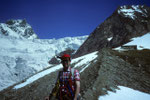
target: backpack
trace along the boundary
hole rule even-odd
[[[68,95],[66,95],[65,94],[63,98],[66,98],[64,99],[60,98],[64,95],[62,94],[61,92],[63,92],[59,90],[61,87],[60,88],[61,84],[61,80],[59,78],[62,72],[62,71],[59,72],[57,82],[56,80],[55,86],[52,91],[52,92],[49,97],[50,98],[52,99],[49,100],[54,100],[51,98],[55,97],[56,98],[59,100],[73,100],[75,92],[76,91],[71,88],[73,84],[71,79],[70,79],[72,75],[74,80],[74,75],[75,69],[73,68],[71,68],[71,73],[70,77],[68,81],[69,81],[69,85],[67,82],[66,85],[67,83],[67,87],[63,87],[68,89],[67,93],[68,91]]]
[[[61,71],[59,72],[59,83],[60,83],[59,87],[59,91],[58,96],[60,100],[73,100],[73,99],[75,95],[75,86],[74,73],[75,69],[73,68],[72,68],[70,73],[69,78],[67,78],[64,80],[63,81],[60,77],[61,76],[63,72]],[[73,76],[73,80],[72,78]]]

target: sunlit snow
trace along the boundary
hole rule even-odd
[[[29,78],[24,82],[13,87],[15,88],[12,89],[18,89],[23,87],[29,84],[30,84],[36,80],[40,78],[45,76],[46,75],[51,73],[52,72],[56,71],[61,68],[62,68],[62,65],[60,64],[56,66],[48,69],[37,74]],[[90,62],[90,61],[94,60],[97,56],[97,51],[92,53],[91,53],[77,58],[72,60],[72,63],[74,63],[78,62],[78,64],[74,67],[78,67],[84,64],[85,64],[89,63],[88,64],[86,67],[82,68],[83,69],[79,72],[83,72],[83,70],[85,70],[88,66]],[[80,62],[77,61],[82,60]]]
[[[132,41],[124,45],[124,46],[137,45],[137,49],[139,50],[146,49],[150,49],[150,33],[148,33],[140,37],[134,38],[133,37]],[[117,50],[125,50],[120,47],[118,47],[114,49]]]
[[[103,96],[99,96],[99,99],[97,100],[150,100],[150,94],[145,93],[143,92],[137,91],[139,90],[134,90],[130,88],[122,86],[119,86],[120,90],[116,90],[116,92],[114,92],[108,91],[108,94]]]
[[[24,82],[15,86],[13,89],[18,89],[23,87],[35,81],[36,80],[37,80],[42,77],[52,72],[56,71],[61,68],[62,68],[62,65],[57,65],[57,66],[50,68],[35,75],[29,78]]]
[[[37,37],[37,35],[32,31],[32,27],[27,23],[25,22],[27,21],[19,19],[17,20],[10,20],[5,23],[0,23],[0,32],[3,31],[1,32],[7,36],[11,36],[17,38],[21,38],[36,39]]]
[[[63,51],[68,48],[73,48],[71,49],[77,50],[79,47],[85,40],[88,36],[74,37],[69,37],[58,39],[32,39],[34,40],[29,39],[25,39],[8,36],[3,36],[0,32],[0,65],[2,70],[0,70],[0,90],[1,90],[26,78],[32,75],[37,72],[42,70],[50,66],[48,62],[54,55],[59,53]]]
[[[107,38],[108,41],[111,41],[113,37],[109,37],[111,38]]]
[[[143,13],[143,11],[142,11],[139,5],[134,6],[136,5],[132,5],[131,8],[127,8],[127,6],[121,6],[121,9],[118,10],[119,15],[121,13],[123,13],[125,17],[128,17],[134,19],[136,18],[135,12],[141,13],[143,16],[147,17],[146,11],[147,12],[145,8]],[[142,5],[141,7],[143,7]]]
[[[84,66],[82,65],[87,64],[83,67],[82,67],[82,71],[81,69],[80,73],[84,71],[90,64],[90,62],[96,59],[98,55],[97,54],[98,52],[97,51],[89,54],[87,54],[85,55],[72,60],[72,63],[76,63],[77,62],[77,64],[75,66],[75,68],[81,66]]]

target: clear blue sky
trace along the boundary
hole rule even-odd
[[[0,22],[4,22],[8,20],[9,19],[26,19],[27,21],[32,27],[35,32],[41,39],[60,38],[70,36],[79,36],[88,35],[100,24],[108,17],[110,16],[119,5],[144,4],[150,7],[150,0],[0,0]]]

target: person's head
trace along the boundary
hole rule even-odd
[[[69,54],[65,54],[61,56],[61,62],[63,66],[63,67],[66,71],[70,65],[71,61],[71,58]]]

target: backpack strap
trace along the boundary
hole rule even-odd
[[[73,67],[71,70],[71,74],[73,77],[74,79],[74,73],[75,69]]]
[[[57,98],[57,94],[58,96],[60,82],[58,78],[55,84],[55,87],[53,88],[51,94],[50,92],[49,99],[51,100],[51,98]]]

